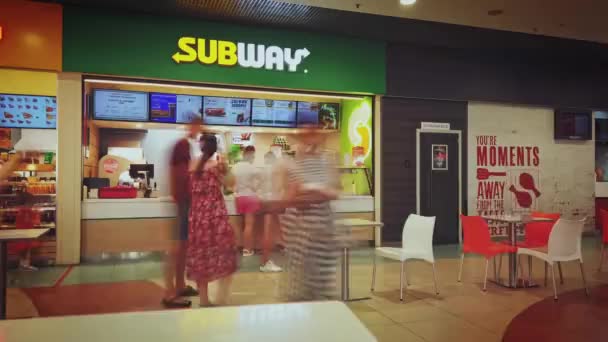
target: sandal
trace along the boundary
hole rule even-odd
[[[166,308],[181,308],[190,307],[191,305],[191,301],[175,296],[177,297],[169,298],[163,298],[161,302]]]
[[[179,296],[184,297],[191,297],[198,296],[199,294],[199,292],[191,286],[187,285],[183,290],[179,291]]]

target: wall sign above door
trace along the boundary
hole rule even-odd
[[[430,122],[421,122],[421,129],[424,130],[450,130],[450,123]]]

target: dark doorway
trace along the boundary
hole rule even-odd
[[[459,188],[461,171],[460,158],[459,136],[458,132],[431,132],[419,131],[419,153],[418,206],[421,216],[436,216],[434,239],[435,244],[454,244],[459,242],[459,214],[461,210],[459,200]]]
[[[416,137],[417,129],[421,129],[421,122],[434,122],[449,123],[452,130],[462,131],[462,170],[466,170],[467,106],[465,102],[397,98],[391,97],[383,97],[381,108],[381,143],[378,147],[381,155],[381,163],[378,167],[381,178],[381,208],[381,219],[384,224],[382,231],[382,238],[384,243],[391,243],[400,244],[403,226],[408,215],[417,212],[417,197],[416,186],[417,182]],[[466,213],[466,173],[462,173],[462,210]]]

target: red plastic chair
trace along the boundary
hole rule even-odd
[[[41,219],[40,217],[40,213],[30,208],[25,207],[17,208],[16,223],[16,229],[31,229],[40,224]],[[8,244],[8,254],[17,254],[29,249],[38,248],[43,244],[39,241],[23,241],[21,242],[12,242]]]
[[[483,290],[486,291],[487,287],[487,276],[490,258],[494,258],[498,255],[517,252],[517,248],[515,247],[499,243],[495,243],[491,240],[490,231],[486,221],[479,216],[470,216],[460,215],[463,232],[463,248],[461,258],[458,280],[460,282],[461,280],[465,254],[474,254],[483,255],[486,259],[486,265],[485,270]],[[496,273],[496,264],[494,264],[495,270]]]
[[[608,211],[604,210],[605,209],[600,209],[600,221],[602,229],[602,233],[601,250],[600,256],[599,271],[603,270],[602,269],[603,261],[605,258],[605,254],[606,250],[605,248],[608,244]]]

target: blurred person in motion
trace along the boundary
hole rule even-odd
[[[166,292],[162,302],[166,307],[187,307],[191,305],[191,302],[183,297],[191,297],[199,294],[194,288],[185,284],[185,274],[186,254],[188,238],[188,221],[190,206],[190,187],[189,183],[191,160],[191,141],[196,139],[200,132],[200,128],[202,121],[199,117],[195,117],[187,127],[186,136],[179,140],[173,148],[170,158],[170,183],[171,193],[177,208],[177,225],[174,230],[172,246],[171,246],[166,259],[164,275]]]
[[[244,223],[243,244],[243,256],[246,257],[254,255],[253,231],[255,223],[256,215],[260,208],[260,202],[257,194],[262,181],[263,174],[254,166],[255,156],[255,147],[251,145],[244,147],[242,160],[235,164],[232,169],[235,179],[235,200],[236,210],[238,214],[243,216]]]
[[[244,216],[244,230],[243,239],[244,243],[243,256],[252,256],[254,253],[254,228],[256,220],[256,215],[260,215],[260,197],[264,197],[268,191],[266,188],[266,172],[264,172],[254,165],[255,157],[255,149],[253,145],[244,147],[243,160],[235,164],[232,171],[235,177],[235,201],[237,213]],[[279,272],[283,270],[270,259],[270,255],[272,251],[272,238],[270,230],[271,226],[265,223],[260,271],[265,272]]]
[[[35,197],[31,194],[27,192],[20,192],[17,196],[18,205],[16,219],[16,229],[33,229],[40,225],[41,221],[40,212],[34,208],[35,201]],[[19,267],[23,269],[32,271],[38,269],[31,264],[31,254],[32,250],[41,246],[41,241],[24,241],[22,242],[14,242],[9,244],[9,254],[19,254]]]
[[[263,246],[260,270],[262,272],[283,272],[282,268],[276,265],[270,257],[275,243],[275,237],[273,236],[274,228],[279,226],[279,218],[277,214],[272,212],[265,212],[264,217]],[[260,197],[264,200],[279,200],[281,197],[279,177],[280,167],[277,167],[277,157],[272,153],[267,153],[264,157],[264,163],[265,165],[262,180],[262,185],[260,188]]]
[[[329,203],[338,197],[339,181],[333,160],[320,150],[326,137],[318,131],[315,126],[310,125],[303,129],[295,158],[284,168],[282,184],[287,184],[283,200],[287,208],[282,219],[288,261],[287,268],[287,281],[283,289],[288,300],[293,301],[322,300],[334,298],[336,294],[336,272],[339,253],[333,213]]]
[[[237,268],[237,251],[234,231],[228,220],[228,215],[221,186],[229,186],[233,184],[225,184],[230,179],[227,166],[217,154],[217,138],[213,135],[202,135],[201,140],[202,157],[197,161],[191,176],[191,207],[189,221],[189,226],[187,264],[187,277],[197,283],[200,296],[200,305],[203,307],[211,305],[208,294],[208,284],[213,281],[220,280],[219,289],[216,304],[222,305],[227,303],[232,277]]]

